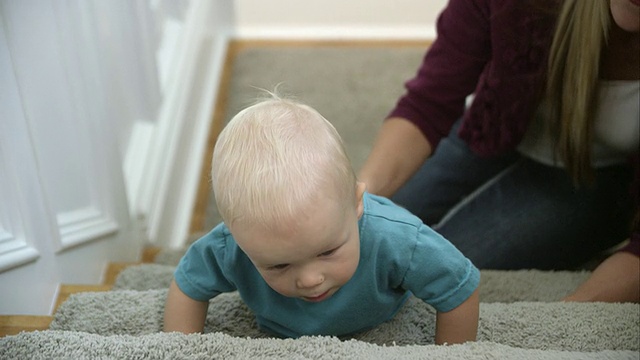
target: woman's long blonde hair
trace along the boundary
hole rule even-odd
[[[549,127],[551,134],[556,140],[556,151],[575,183],[590,183],[593,179],[593,171],[591,165],[591,151],[593,122],[597,111],[598,95],[602,51],[608,40],[610,21],[609,0],[564,0],[559,16],[550,52],[546,94],[546,100],[550,106]]]

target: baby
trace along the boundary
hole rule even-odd
[[[222,293],[236,291],[255,314],[260,328],[279,337],[299,337],[305,335],[346,335],[370,329],[392,318],[412,293],[437,309],[435,343],[459,343],[476,340],[479,308],[478,294],[479,272],[454,246],[407,211],[385,198],[366,193],[364,183],[358,182],[336,129],[315,110],[305,105],[273,95],[237,114],[221,133],[214,150],[211,175],[214,194],[223,222],[193,244],[179,263],[167,297],[164,319],[164,331],[203,332],[209,300]]]

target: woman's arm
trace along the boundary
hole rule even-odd
[[[431,154],[431,146],[421,131],[413,123],[401,118],[390,118],[383,123],[371,152],[359,174],[359,180],[367,184],[367,192],[389,197],[411,177]]]
[[[469,341],[475,341],[477,336],[479,313],[479,296],[477,288],[472,295],[460,305],[454,309],[448,312],[438,312],[436,316],[436,326],[435,343],[439,345],[445,344],[454,344],[463,343]]]
[[[614,302],[640,302],[640,257],[634,254],[627,252],[616,252],[608,258],[593,271],[592,275],[571,294],[563,299],[565,301],[575,301],[584,302],[591,301]]]
[[[165,307],[163,332],[171,332],[175,331],[185,333],[194,333],[203,332],[208,306],[208,302],[197,301],[190,298],[181,291],[173,279],[169,288]]]
[[[367,191],[388,197],[395,193],[419,168],[437,146],[439,141],[448,135],[453,125],[463,114],[465,107],[465,99],[476,87],[480,76],[491,56],[490,35],[491,0],[470,1],[462,0],[450,0],[438,19],[437,24],[438,36],[428,50],[414,78],[405,83],[406,92],[398,101],[379,131],[377,139],[370,154],[359,174],[359,179],[367,184]]]

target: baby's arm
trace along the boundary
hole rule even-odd
[[[164,326],[163,331],[170,332],[176,331],[186,333],[192,333],[203,332],[208,306],[208,302],[198,301],[192,299],[183,293],[177,285],[173,279],[169,288],[165,306],[164,321]]]
[[[435,343],[440,345],[445,343],[450,344],[463,343],[467,341],[475,341],[477,336],[479,312],[479,300],[478,289],[476,289],[470,297],[457,307],[450,311],[446,312],[437,312],[436,321],[436,326]]]

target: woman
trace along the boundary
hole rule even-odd
[[[509,269],[527,268],[568,269],[580,266],[595,256],[627,239],[638,242],[638,227],[631,231],[631,219],[638,206],[629,189],[637,189],[639,96],[640,92],[640,8],[637,0],[585,1],[577,0],[553,1],[490,0],[476,1],[451,0],[438,21],[438,37],[426,55],[416,77],[405,84],[408,90],[383,124],[370,155],[358,176],[373,193],[388,196],[432,225],[456,246],[480,268]],[[465,107],[465,98],[473,92],[475,98]],[[632,257],[632,264],[638,260],[637,250]]]

